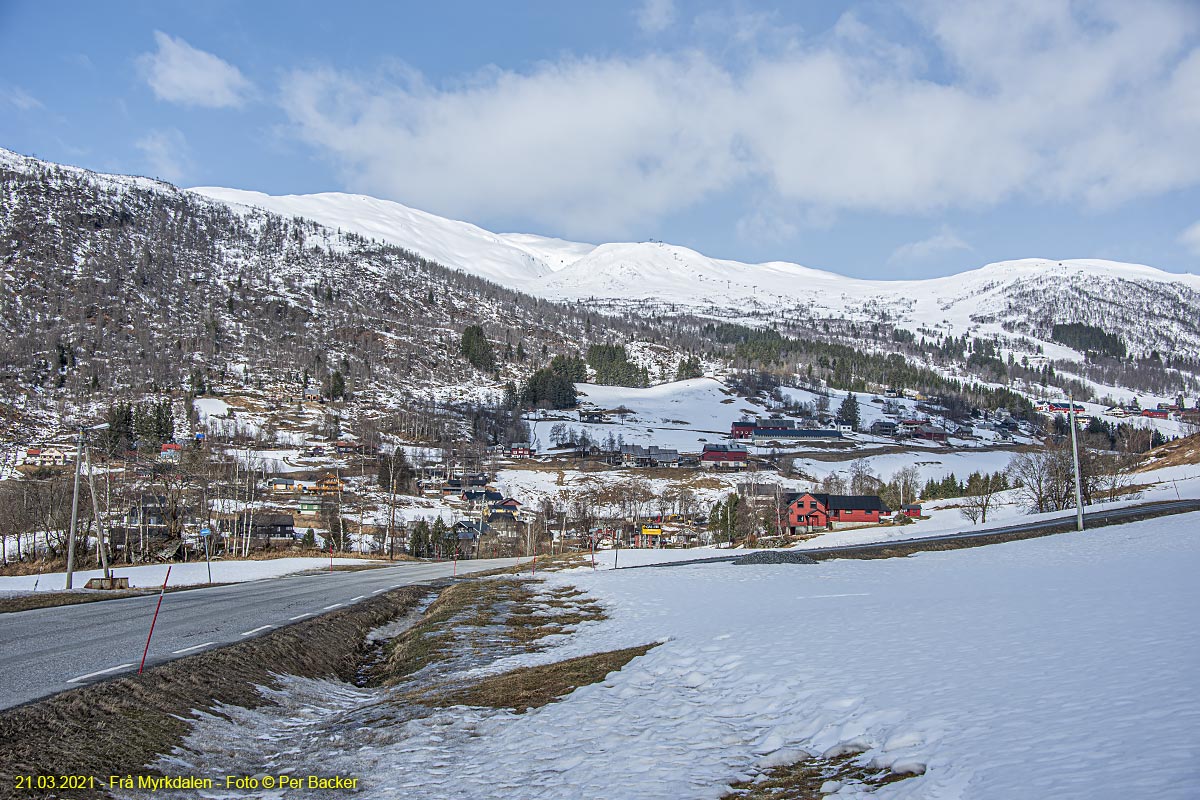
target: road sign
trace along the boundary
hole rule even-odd
[[[206,537],[211,535],[212,533],[211,529],[206,527],[200,530],[200,535]]]

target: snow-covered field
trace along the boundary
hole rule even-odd
[[[816,754],[838,746],[862,747],[879,765],[925,766],[925,775],[878,789],[873,798],[1194,798],[1200,790],[1200,699],[1194,691],[1200,639],[1193,617],[1200,606],[1200,539],[1194,535],[1200,514],[1070,535],[903,559],[828,562],[814,566],[710,566],[554,575],[551,583],[575,583],[603,600],[613,619],[582,629],[572,643],[551,654],[517,659],[524,664],[655,641],[665,643],[600,684],[580,689],[566,701],[521,716],[466,711],[414,723],[404,751],[388,754],[385,781],[419,797],[719,797],[727,781],[755,774],[755,764],[800,748]],[[851,786],[836,796],[856,796]]]
[[[284,692],[269,692],[283,705],[202,718],[190,742],[220,742],[219,764],[263,739],[271,739],[272,770],[318,756],[327,773],[359,775],[364,796],[384,798],[720,798],[730,785],[807,753],[861,752],[862,763],[922,774],[867,793],[853,784],[826,787],[836,797],[926,800],[1008,800],[1031,797],[1065,800],[1191,800],[1200,788],[1200,697],[1194,692],[1200,633],[1193,620],[1200,601],[1199,513],[1088,532],[898,559],[765,566],[691,565],[652,570],[579,570],[545,576],[550,588],[576,585],[604,603],[609,619],[582,624],[555,649],[509,657],[467,673],[477,675],[658,641],[660,645],[596,684],[580,688],[559,702],[522,714],[458,706],[415,719],[392,708],[382,691],[328,681],[286,680]],[[234,797],[218,790],[198,797]]]
[[[212,581],[218,583],[244,582],[270,578],[316,569],[329,568],[329,559],[304,557],[262,560],[238,561],[211,561]],[[0,593],[40,591],[61,591],[65,584],[65,571],[37,575],[13,576],[0,576]],[[167,571],[167,564],[113,567],[112,574],[121,577],[128,577],[131,588],[148,588],[161,587]],[[172,564],[168,586],[183,586],[208,583],[208,570],[204,561]],[[90,578],[103,576],[103,570],[83,570],[74,572],[74,585],[82,588]],[[361,565],[366,563],[361,559],[333,558],[334,565]]]
[[[721,442],[726,440],[732,423],[754,407],[713,378],[699,378],[642,388],[576,384],[582,407],[610,411],[623,406],[634,413],[622,416],[608,414],[608,423],[580,423],[575,412],[549,412],[543,416],[527,416],[533,440],[537,442],[539,452],[549,452],[552,446],[551,430],[557,425],[562,424],[567,431],[586,432],[593,441],[604,442],[610,435],[626,444],[655,445],[688,453],[700,453],[705,442]]]

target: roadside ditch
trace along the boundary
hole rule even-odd
[[[363,751],[405,746],[406,723],[438,714],[455,705],[523,713],[559,699],[582,685],[597,682],[654,646],[649,645],[497,672],[488,665],[548,648],[586,623],[605,619],[604,610],[584,593],[569,587],[550,588],[532,578],[504,575],[458,582],[440,588],[406,587],[322,617],[300,622],[256,639],[154,667],[145,673],[87,686],[0,713],[0,776],[61,775],[205,776],[326,773],[368,777],[375,773],[364,764]],[[9,779],[0,786],[0,798],[161,798],[161,791],[96,786],[57,794],[43,790],[18,790]],[[273,793],[189,791],[195,797],[273,797]],[[286,793],[288,798],[309,796],[307,788]],[[328,790],[313,789],[310,796],[328,796]]]

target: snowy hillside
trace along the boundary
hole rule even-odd
[[[617,308],[648,304],[661,311],[685,311],[752,320],[786,315],[790,318],[841,318],[858,321],[888,320],[900,327],[946,335],[1022,335],[1042,344],[1050,354],[1070,358],[1073,352],[1048,340],[1053,323],[1076,322],[1111,328],[1121,335],[1131,352],[1190,353],[1200,349],[1200,328],[1194,311],[1200,307],[1200,275],[1167,273],[1149,266],[1091,259],[1058,260],[1028,259],[999,262],[948,277],[906,281],[879,281],[856,279],[787,262],[753,264],[711,258],[685,247],[656,242],[589,245],[524,234],[494,234],[468,223],[445,219],[386,200],[336,193],[275,197],[255,192],[201,186],[191,191],[212,199],[263,208],[285,215],[306,217],[409,249],[439,263],[553,300],[590,301]]]
[[[551,264],[541,256],[552,257],[553,247],[539,247],[537,240],[520,237],[514,242],[470,224],[446,219],[394,203],[365,196],[337,193],[274,197],[258,192],[208,187],[201,187],[190,190],[199,195],[224,202],[260,208],[288,217],[302,217],[320,221],[327,226],[352,231],[366,237],[409,249],[431,260],[477,275],[513,288],[519,288],[553,272]],[[572,245],[564,251],[573,254]]]

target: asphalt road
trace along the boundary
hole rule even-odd
[[[269,630],[359,602],[389,589],[450,577],[454,568],[452,562],[430,563],[407,562],[392,567],[289,576],[165,594],[154,631],[146,666],[261,635]],[[137,671],[158,599],[157,594],[121,599],[0,614],[0,709],[8,708],[89,683]],[[457,571],[459,575],[515,565],[521,558],[458,561]]]
[[[794,551],[817,559],[851,557],[876,551],[904,549],[920,550],[921,546],[951,541],[987,540],[1008,537],[1013,539],[1030,538],[1029,534],[1061,532],[1068,525],[1072,531],[1077,516],[1073,513],[1050,519],[983,529],[975,529],[935,536],[831,547],[799,549]],[[1149,502],[1113,509],[1084,512],[1084,529],[1130,522],[1159,516],[1200,511],[1200,500],[1177,500]],[[662,568],[733,561],[744,556],[744,552],[737,555],[626,566],[620,569]]]

